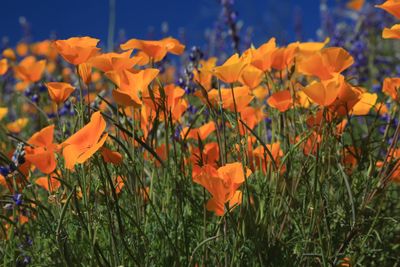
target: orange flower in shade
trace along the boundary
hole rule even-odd
[[[240,113],[242,121],[246,124],[246,128],[240,121],[239,124],[242,127],[239,127],[241,136],[242,135],[244,135],[247,130],[247,126],[251,129],[252,129],[265,118],[265,114],[264,114],[262,109],[260,108],[256,108],[248,106],[249,107],[244,108]]]
[[[400,2],[397,0],[387,0],[387,1],[380,5],[376,5],[376,7],[380,8],[386,11],[394,16],[398,19],[400,19]]]
[[[28,83],[32,82],[36,82],[40,80],[45,69],[46,63],[46,61],[44,60],[37,61],[34,56],[29,56],[25,58],[17,65],[19,66],[14,67],[14,70],[16,78]]]
[[[51,99],[58,105],[66,101],[71,94],[71,93],[76,89],[69,84],[70,83],[58,82],[52,82],[44,84],[47,88]]]
[[[58,189],[61,185],[61,183],[58,178],[56,174],[55,175],[54,173],[49,176],[51,177],[43,176],[45,177],[40,177],[35,180],[35,183],[39,186],[43,188],[47,191],[51,193],[52,193],[58,190]]]
[[[382,90],[385,94],[390,96],[393,100],[398,101],[399,99],[400,82],[400,78],[385,78],[384,83],[383,81],[383,86]]]
[[[216,77],[222,81],[226,83],[233,83],[238,81],[244,69],[250,62],[250,56],[245,56],[239,57],[239,54],[235,54],[229,58],[223,65],[214,68],[213,72]]]
[[[197,71],[196,68],[193,72],[194,76],[194,80],[202,85],[206,90],[210,90],[212,86],[212,71],[215,66],[216,66],[217,58],[213,57],[206,60],[200,60],[200,62],[199,62],[201,66]]]
[[[215,131],[215,124],[214,122],[210,122],[208,123],[207,123],[198,128],[193,128],[189,130],[189,127],[186,127],[182,130],[181,135],[183,139],[187,134],[187,139],[193,139],[197,140],[198,138],[198,136],[201,140],[205,140],[211,133]]]
[[[177,55],[181,55],[186,47],[177,40],[171,37],[168,37],[161,40],[156,41],[133,39],[128,40],[127,42],[121,45],[121,49],[124,50],[137,49],[141,51],[151,58],[156,62],[161,61],[165,57],[167,53],[171,53]]]
[[[117,89],[113,90],[113,96],[115,101],[119,104],[123,106],[130,106],[139,107],[142,105],[142,101],[139,96],[139,93],[142,93],[144,89],[148,87],[158,74],[160,70],[154,69],[144,69],[146,70],[141,70],[136,73],[131,72],[126,70],[119,72],[112,71],[106,73],[106,76],[116,84]]]
[[[235,100],[234,102],[232,93],[232,89],[221,89],[222,104],[223,108],[227,109],[235,113],[235,104],[236,102],[236,106],[237,112],[241,112],[244,108],[248,106],[255,96],[251,96],[249,87],[245,86],[241,86],[239,87],[235,87],[233,88]],[[209,91],[208,96],[211,102],[216,105],[220,101],[218,89],[213,89]]]
[[[351,0],[346,4],[347,8],[357,11],[360,11],[364,5],[365,4],[365,0]]]
[[[349,67],[354,63],[354,60],[348,52],[342,48],[336,47],[329,48],[325,48],[320,51],[315,53],[310,56],[306,57],[302,57],[297,64],[297,70],[301,73],[307,75],[315,76],[322,80],[328,80],[338,76],[340,73]]]
[[[7,72],[8,68],[9,68],[7,59],[3,58],[5,59],[1,59],[0,62],[0,75],[4,75]]]
[[[270,167],[272,163],[272,159],[263,146],[259,146],[257,147],[251,151],[250,158],[250,162],[252,162],[256,165],[253,167],[256,167],[260,169],[265,173],[267,169],[267,167]],[[267,144],[266,146],[271,153],[272,157],[277,165],[279,166],[280,159],[283,155],[283,151],[281,149],[279,141],[271,144]],[[284,172],[286,168],[282,168],[281,171]]]
[[[96,151],[102,147],[108,136],[107,132],[104,136],[103,133],[106,127],[106,123],[99,111],[92,114],[91,118],[89,123],[62,143],[63,151],[63,155],[65,162],[65,167],[68,169],[73,170],[75,164],[82,164],[92,156]]]
[[[267,103],[272,107],[277,109],[281,112],[284,112],[291,108],[293,104],[293,100],[291,94],[289,90],[285,90],[272,94],[270,98],[268,98]]]
[[[389,29],[390,28],[384,28],[383,32],[382,33],[382,37],[385,39],[400,39],[400,24],[396,24]]]
[[[125,184],[124,183],[124,178],[120,176],[117,176],[115,180],[115,186],[114,186],[116,194],[119,194],[121,191]]]
[[[224,166],[217,169],[210,165],[206,165],[202,167],[196,166],[194,167],[192,177],[193,177],[193,181],[203,186],[213,197],[208,201],[206,206],[209,211],[214,211],[217,216],[222,216],[225,212],[225,203],[229,202],[229,209],[241,203],[241,193],[237,192],[237,190],[245,180],[247,178],[251,175],[251,171],[245,167],[245,174],[241,163],[237,162],[235,163],[227,164]]]
[[[9,131],[13,133],[18,133],[24,128],[25,128],[28,122],[28,119],[26,118],[20,118],[15,121],[7,124],[6,126]]]
[[[8,108],[4,107],[0,107],[0,120],[1,120],[6,116],[8,112]]]
[[[59,54],[68,62],[74,65],[78,65],[86,62],[92,57],[97,54],[100,49],[96,47],[99,41],[100,40],[89,37],[73,37],[66,40],[58,40],[54,42],[54,44]]]
[[[277,48],[276,47],[276,39],[272,37],[269,41],[262,45],[257,49],[253,49],[247,50],[252,56],[251,60],[251,64],[263,72],[269,72],[271,69],[273,58],[272,59],[273,54]]]
[[[57,164],[55,156],[55,152],[58,151],[58,145],[55,143],[53,143],[54,129],[54,124],[44,128],[35,134],[26,142],[33,147],[27,146],[25,149],[26,154],[25,156],[26,160],[34,165],[42,172],[46,174],[52,173],[55,169]]]
[[[103,158],[106,163],[111,163],[115,165],[117,165],[121,164],[123,159],[122,155],[118,152],[117,151],[113,151],[105,147],[102,147],[101,150],[101,154]]]

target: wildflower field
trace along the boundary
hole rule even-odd
[[[400,67],[399,63],[400,15],[400,1],[351,0],[337,5],[335,14],[321,1],[322,25],[315,39],[288,43],[267,35],[258,46],[245,38],[232,0],[221,0],[220,24],[206,43],[190,48],[176,36],[155,40],[143,40],[130,37],[107,48],[94,36],[76,36],[69,38],[17,43],[1,49],[0,67],[0,266],[374,266],[400,266]]]

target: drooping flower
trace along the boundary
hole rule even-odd
[[[99,111],[92,114],[91,118],[89,123],[62,143],[63,151],[63,156],[65,161],[65,165],[67,169],[73,170],[75,164],[82,164],[92,156],[96,151],[102,147],[108,136],[106,132],[103,136],[103,133],[106,127],[106,123],[102,116]]]

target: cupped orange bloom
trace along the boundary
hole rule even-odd
[[[66,101],[71,94],[71,93],[76,89],[69,84],[70,83],[58,82],[50,82],[45,84],[48,90],[51,99],[58,105]]]
[[[332,104],[336,99],[338,96],[340,89],[341,85],[337,79],[330,79],[332,80],[327,80],[320,82],[314,82],[307,86],[303,88],[302,92],[304,92],[307,96],[311,100],[319,105],[324,106],[328,106]]]
[[[14,50],[11,48],[6,48],[2,53],[2,55],[3,57],[8,59],[12,61],[15,61],[16,60],[16,56]]]
[[[25,58],[18,64],[19,65],[14,67],[15,77],[25,82],[36,82],[40,80],[42,76],[45,69],[46,63],[46,61],[44,60],[37,61],[35,57],[31,56],[29,56]]]
[[[315,76],[322,80],[328,80],[338,76],[342,72],[349,67],[354,63],[354,59],[347,51],[342,48],[336,47],[332,47],[330,48],[325,48],[320,51],[315,53],[310,56],[306,57],[302,57],[296,65],[298,72],[306,75]]]
[[[8,108],[4,107],[0,107],[0,120],[1,120],[6,116],[8,112]]]
[[[296,53],[298,50],[298,44],[294,43],[293,43],[284,48],[279,48],[274,51],[272,55],[272,62],[271,66],[275,69],[280,71],[285,70],[289,68],[293,65]]]
[[[211,142],[206,144],[205,144],[202,151],[197,147],[192,148],[190,151],[190,160],[191,164],[201,166],[206,165],[210,165],[214,167],[217,167],[217,163],[219,159],[219,147],[217,142]]]
[[[216,77],[222,81],[226,83],[234,83],[238,81],[245,67],[250,63],[251,57],[249,56],[245,56],[239,57],[239,55],[238,54],[234,54],[222,65],[214,68],[213,72]]]
[[[252,65],[247,65],[243,71],[239,80],[242,84],[247,86],[251,89],[253,89],[257,87],[261,82],[263,78],[264,73],[259,69],[255,67]]]
[[[103,159],[106,163],[110,163],[116,165],[117,165],[121,164],[123,159],[122,155],[118,152],[117,151],[113,151],[105,147],[102,147],[101,150],[101,154],[103,158]]]
[[[231,207],[237,203],[239,199],[236,192],[241,185],[251,174],[250,169],[246,168],[244,173],[242,164],[238,162],[231,163],[217,169],[210,165],[206,165],[201,167],[197,166],[194,167],[192,176],[194,182],[203,186],[213,197],[208,201],[206,206],[209,211],[214,211],[217,216],[222,216],[225,212],[224,204],[232,200]]]
[[[12,122],[8,123],[6,126],[9,131],[13,133],[18,133],[24,128],[25,128],[28,122],[28,119],[26,118],[20,118]]]
[[[127,70],[124,70],[120,72],[112,71],[106,73],[106,76],[116,84],[117,89],[113,90],[113,95],[114,99],[119,105],[126,106],[130,106],[139,107],[142,105],[142,101],[139,96],[139,93],[142,93],[144,89],[148,87],[150,83],[154,80],[159,73],[159,69],[144,69],[146,70],[141,70],[136,73],[133,73]]]
[[[357,11],[360,11],[364,5],[365,4],[365,0],[351,0],[346,4],[347,8]]]
[[[212,86],[212,71],[215,66],[216,66],[217,58],[213,57],[206,60],[200,60],[200,66],[199,70],[194,69],[196,70],[193,71],[194,76],[193,80],[201,84],[206,90],[210,90]]]
[[[250,92],[250,88],[246,86],[233,87],[233,95],[232,93],[232,89],[225,88],[219,90],[221,91],[222,105],[224,109],[227,109],[233,112],[238,111],[236,112],[241,112],[244,108],[248,106],[250,102],[255,98]],[[209,91],[208,96],[211,102],[216,105],[220,100],[219,93],[217,89],[213,89]],[[234,94],[234,99],[233,97]],[[235,106],[236,103],[236,108]]]
[[[385,78],[384,82],[383,83],[382,92],[391,97],[393,100],[398,101],[399,99],[400,82],[400,78]]]
[[[276,143],[268,144],[267,143],[266,147],[271,153],[271,157],[266,151],[264,146],[259,146],[251,150],[250,151],[250,162],[252,162],[252,169],[261,169],[264,173],[266,172],[268,167],[270,167],[272,163],[272,159],[274,160],[275,163],[279,166],[280,161],[282,156],[283,156],[283,152],[282,150],[279,142],[274,142]],[[282,168],[281,171],[284,172],[286,168]]]
[[[363,92],[359,100],[353,107],[351,111],[351,114],[354,115],[367,115],[371,109],[376,103],[378,96],[377,94],[373,93]]]
[[[93,67],[98,69],[104,72],[115,71],[127,70],[132,68],[140,61],[140,57],[135,57],[131,58],[132,50],[127,51],[122,53],[116,53],[114,52],[101,54],[93,57],[88,61]]]
[[[396,0],[387,0],[387,1],[380,5],[376,5],[376,7],[380,8],[386,11],[394,16],[398,19],[400,19],[400,1]]]
[[[298,49],[296,56],[296,58],[306,57],[310,56],[315,53],[322,50],[329,42],[330,40],[330,38],[326,38],[323,42],[300,42],[294,43],[297,45]]]
[[[271,95],[272,96],[268,98],[267,103],[272,107],[277,109],[281,112],[284,112],[291,108],[293,104],[293,100],[291,95],[290,90],[282,90],[284,91],[277,92]]]
[[[273,54],[277,48],[276,45],[276,40],[275,38],[271,38],[270,40],[262,45],[257,49],[252,49],[248,50],[252,55],[251,64],[263,72],[269,72],[271,69],[273,58],[272,59]]]
[[[42,172],[46,174],[50,174],[55,170],[57,163],[54,153],[58,151],[58,145],[55,143],[53,143],[54,129],[54,125],[51,125],[44,128],[35,134],[27,141],[30,146],[27,146],[25,149],[26,154],[25,155],[26,160],[34,165]]]
[[[400,39],[400,24],[396,24],[389,29],[390,28],[384,28],[383,32],[382,33],[382,37],[385,39]]]
[[[6,58],[2,59],[0,61],[0,75],[4,75],[7,71],[9,67],[8,62]]]
[[[121,49],[124,50],[137,49],[141,51],[151,58],[156,62],[161,61],[165,57],[167,53],[171,53],[177,55],[181,55],[186,47],[177,40],[171,37],[168,37],[161,40],[156,41],[152,40],[148,40],[130,39],[125,43],[121,45]]]
[[[86,62],[92,57],[97,54],[100,49],[96,47],[100,40],[85,36],[87,37],[74,37],[64,40],[58,40],[54,42],[54,44],[59,54],[68,62],[74,65],[78,65]]]
[[[82,164],[92,156],[96,151],[102,147],[108,136],[106,132],[103,136],[103,133],[106,127],[106,122],[99,111],[92,114],[91,118],[89,123],[62,143],[63,151],[63,155],[65,162],[65,167],[68,169],[73,170],[75,164]]]

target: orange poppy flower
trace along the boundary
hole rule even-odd
[[[193,128],[189,130],[189,127],[185,127],[182,131],[181,134],[182,138],[186,135],[187,135],[187,139],[193,139],[197,140],[199,136],[201,140],[205,140],[211,133],[215,131],[215,124],[214,122],[211,122],[207,123],[198,128]],[[188,134],[187,131],[188,131],[190,132]]]
[[[251,171],[245,167],[245,174],[241,163],[237,162],[235,163],[227,164],[217,170],[213,167],[209,165],[206,165],[202,167],[195,166],[193,172],[193,181],[203,186],[213,197],[208,201],[206,206],[209,211],[214,211],[217,216],[222,216],[225,212],[224,204],[232,200],[232,204],[236,204],[239,199],[236,192],[243,182],[251,175]]]
[[[242,84],[247,86],[251,89],[253,89],[257,87],[261,82],[264,74],[261,70],[257,68],[252,65],[247,65],[243,71],[239,80]]]
[[[202,150],[200,155],[200,151],[198,147],[194,147],[190,152],[191,152],[190,160],[192,164],[200,166],[205,165],[210,165],[216,167],[217,167],[217,163],[219,159],[219,148],[218,143],[214,142],[212,142],[204,145],[203,152]]]
[[[279,48],[274,51],[272,55],[272,68],[273,68],[280,71],[290,68],[294,61],[295,56],[298,49],[298,44],[294,43],[289,45],[285,48]]]
[[[83,63],[78,65],[78,74],[79,76],[86,85],[88,85],[91,81],[92,65],[88,63]]]
[[[49,192],[52,193],[58,190],[58,189],[61,185],[61,183],[58,179],[57,175],[55,175],[54,173],[49,176],[51,177],[43,176],[45,177],[40,177],[35,180],[35,183]]]
[[[122,53],[113,53],[115,52],[101,54],[93,57],[88,61],[93,67],[98,69],[104,72],[115,71],[127,70],[132,68],[140,61],[140,57],[135,57],[131,58],[132,49]]]
[[[27,141],[32,147],[28,146],[25,149],[26,154],[25,156],[26,160],[34,165],[42,172],[46,174],[50,174],[55,170],[57,163],[54,153],[58,151],[58,145],[55,143],[53,143],[54,129],[54,125],[51,125],[44,128],[35,134]]]
[[[250,56],[245,56],[239,57],[239,55],[238,54],[234,54],[227,60],[226,60],[224,64],[218,67],[215,67],[213,71],[214,74],[217,78],[226,83],[233,83],[238,81],[244,69],[250,62]]]
[[[241,86],[239,87],[234,87],[233,90],[235,99],[234,103],[232,92],[232,89],[221,89],[222,104],[223,108],[235,112],[235,102],[236,104],[236,108],[237,112],[241,112],[244,108],[248,106],[253,99],[255,97],[251,95],[249,87],[245,86]],[[213,89],[209,91],[208,96],[211,102],[216,105],[220,101],[218,89]]]
[[[118,152],[117,151],[113,151],[105,147],[102,147],[101,150],[101,154],[103,158],[106,163],[111,163],[115,165],[117,165],[121,164],[123,159],[122,155]]]
[[[252,168],[256,167],[259,168],[265,173],[268,167],[271,165],[272,161],[271,157],[268,155],[264,147],[263,146],[259,146],[254,149],[249,151],[251,152],[250,156],[250,162],[254,162],[256,164]],[[280,142],[276,142],[271,144],[267,144],[266,146],[271,153],[272,157],[277,165],[279,164],[280,160],[283,155],[283,152],[280,145]],[[284,172],[286,168],[282,168],[282,172]]]
[[[256,108],[248,106],[243,109],[240,113],[242,121],[251,129],[252,129],[265,118],[265,114],[261,108]],[[245,134],[247,128],[239,122],[239,125],[241,125],[241,127],[239,127],[240,131],[240,134],[243,135]]]
[[[45,84],[48,90],[51,99],[58,105],[66,101],[71,94],[75,89],[76,88],[72,87],[69,83],[59,82],[50,82]]]
[[[400,39],[400,24],[396,24],[389,29],[390,28],[384,28],[383,32],[382,33],[382,38],[387,39]]]
[[[346,4],[347,8],[352,9],[356,11],[360,11],[364,5],[365,4],[365,0],[351,0]]]
[[[144,69],[146,70],[141,70],[136,73],[131,72],[126,70],[122,70],[121,72],[112,71],[106,73],[106,76],[116,84],[117,89],[113,90],[113,96],[115,101],[119,104],[123,106],[130,106],[139,107],[142,105],[142,101],[139,97],[139,93],[143,92],[155,78],[158,74],[160,70],[154,69]]]
[[[125,44],[121,44],[121,49],[124,50],[137,49],[141,51],[151,58],[156,62],[161,61],[165,57],[168,52],[173,54],[178,55],[182,54],[185,48],[186,47],[177,40],[171,37],[168,37],[161,40],[155,41],[132,39],[128,40]]]
[[[27,125],[28,121],[28,119],[26,118],[20,118],[15,121],[7,124],[6,126],[9,131],[13,133],[18,133]]]
[[[322,106],[328,106],[332,104],[336,99],[339,93],[341,84],[340,86],[339,82],[335,79],[330,79],[332,80],[327,80],[320,82],[314,82],[307,86],[303,88],[302,92],[304,92],[308,97],[310,99],[314,102]]]
[[[268,98],[267,103],[272,107],[277,109],[281,112],[284,112],[291,108],[293,104],[293,100],[291,95],[290,90],[282,90],[284,91],[277,92],[271,95],[272,96]]]
[[[8,62],[6,58],[2,59],[0,61],[0,75],[4,75],[7,71],[9,67],[8,64]]]
[[[376,5],[376,7],[380,8],[386,11],[394,16],[398,19],[400,19],[400,2],[397,0],[387,0],[387,1],[380,5]]]
[[[320,51],[315,53],[310,56],[306,57],[302,57],[297,64],[297,71],[303,74],[308,75],[315,76],[323,80],[328,80],[338,76],[340,73],[349,67],[354,63],[354,59],[352,57],[347,51],[342,48],[336,47],[332,47],[330,48],[325,48]]]
[[[17,65],[19,66],[14,67],[15,77],[25,82],[36,82],[40,80],[45,69],[46,64],[45,60],[36,61],[35,57],[31,56],[29,56],[25,58]]]
[[[116,194],[119,194],[124,186],[125,184],[124,185],[124,181],[123,177],[119,176],[117,176],[115,180],[115,188],[114,186]]]
[[[276,39],[272,37],[269,41],[262,45],[257,49],[250,50],[252,55],[251,64],[262,71],[263,72],[268,72],[271,70],[272,62],[272,58],[273,54],[277,48],[276,47]]]
[[[296,43],[298,48],[298,51],[296,57],[298,58],[302,57],[306,57],[310,56],[315,53],[321,50],[329,43],[330,39],[331,38],[327,38],[323,41],[325,42],[301,42],[303,43],[298,42]]]
[[[54,42],[54,44],[59,54],[68,62],[74,65],[78,65],[86,62],[92,57],[97,54],[100,49],[96,47],[99,41],[100,40],[89,37],[74,37],[64,40],[58,40]]]
[[[106,123],[99,111],[92,114],[91,118],[89,123],[62,143],[63,151],[63,156],[65,160],[65,167],[68,169],[73,170],[75,164],[82,164],[92,156],[96,151],[102,147],[108,136],[107,132],[104,136],[103,133],[106,127]]]
[[[6,116],[8,112],[8,108],[4,107],[0,107],[0,120],[1,120]]]
[[[375,105],[378,97],[378,94],[365,92],[361,94],[361,98],[359,100],[353,107],[351,113],[353,115],[367,115],[372,107]]]
[[[390,96],[393,100],[398,101],[399,99],[400,82],[400,78],[385,78],[385,81],[384,79],[382,90],[385,94]]]
[[[12,61],[15,61],[16,60],[16,56],[14,51],[12,50],[14,49],[8,48],[6,49],[2,52],[3,57],[8,59]]]
[[[210,90],[212,86],[212,71],[215,66],[216,66],[217,58],[213,57],[206,60],[200,60],[200,63],[201,67],[197,71],[196,68],[193,72],[194,76],[194,80],[202,85],[206,90]]]

